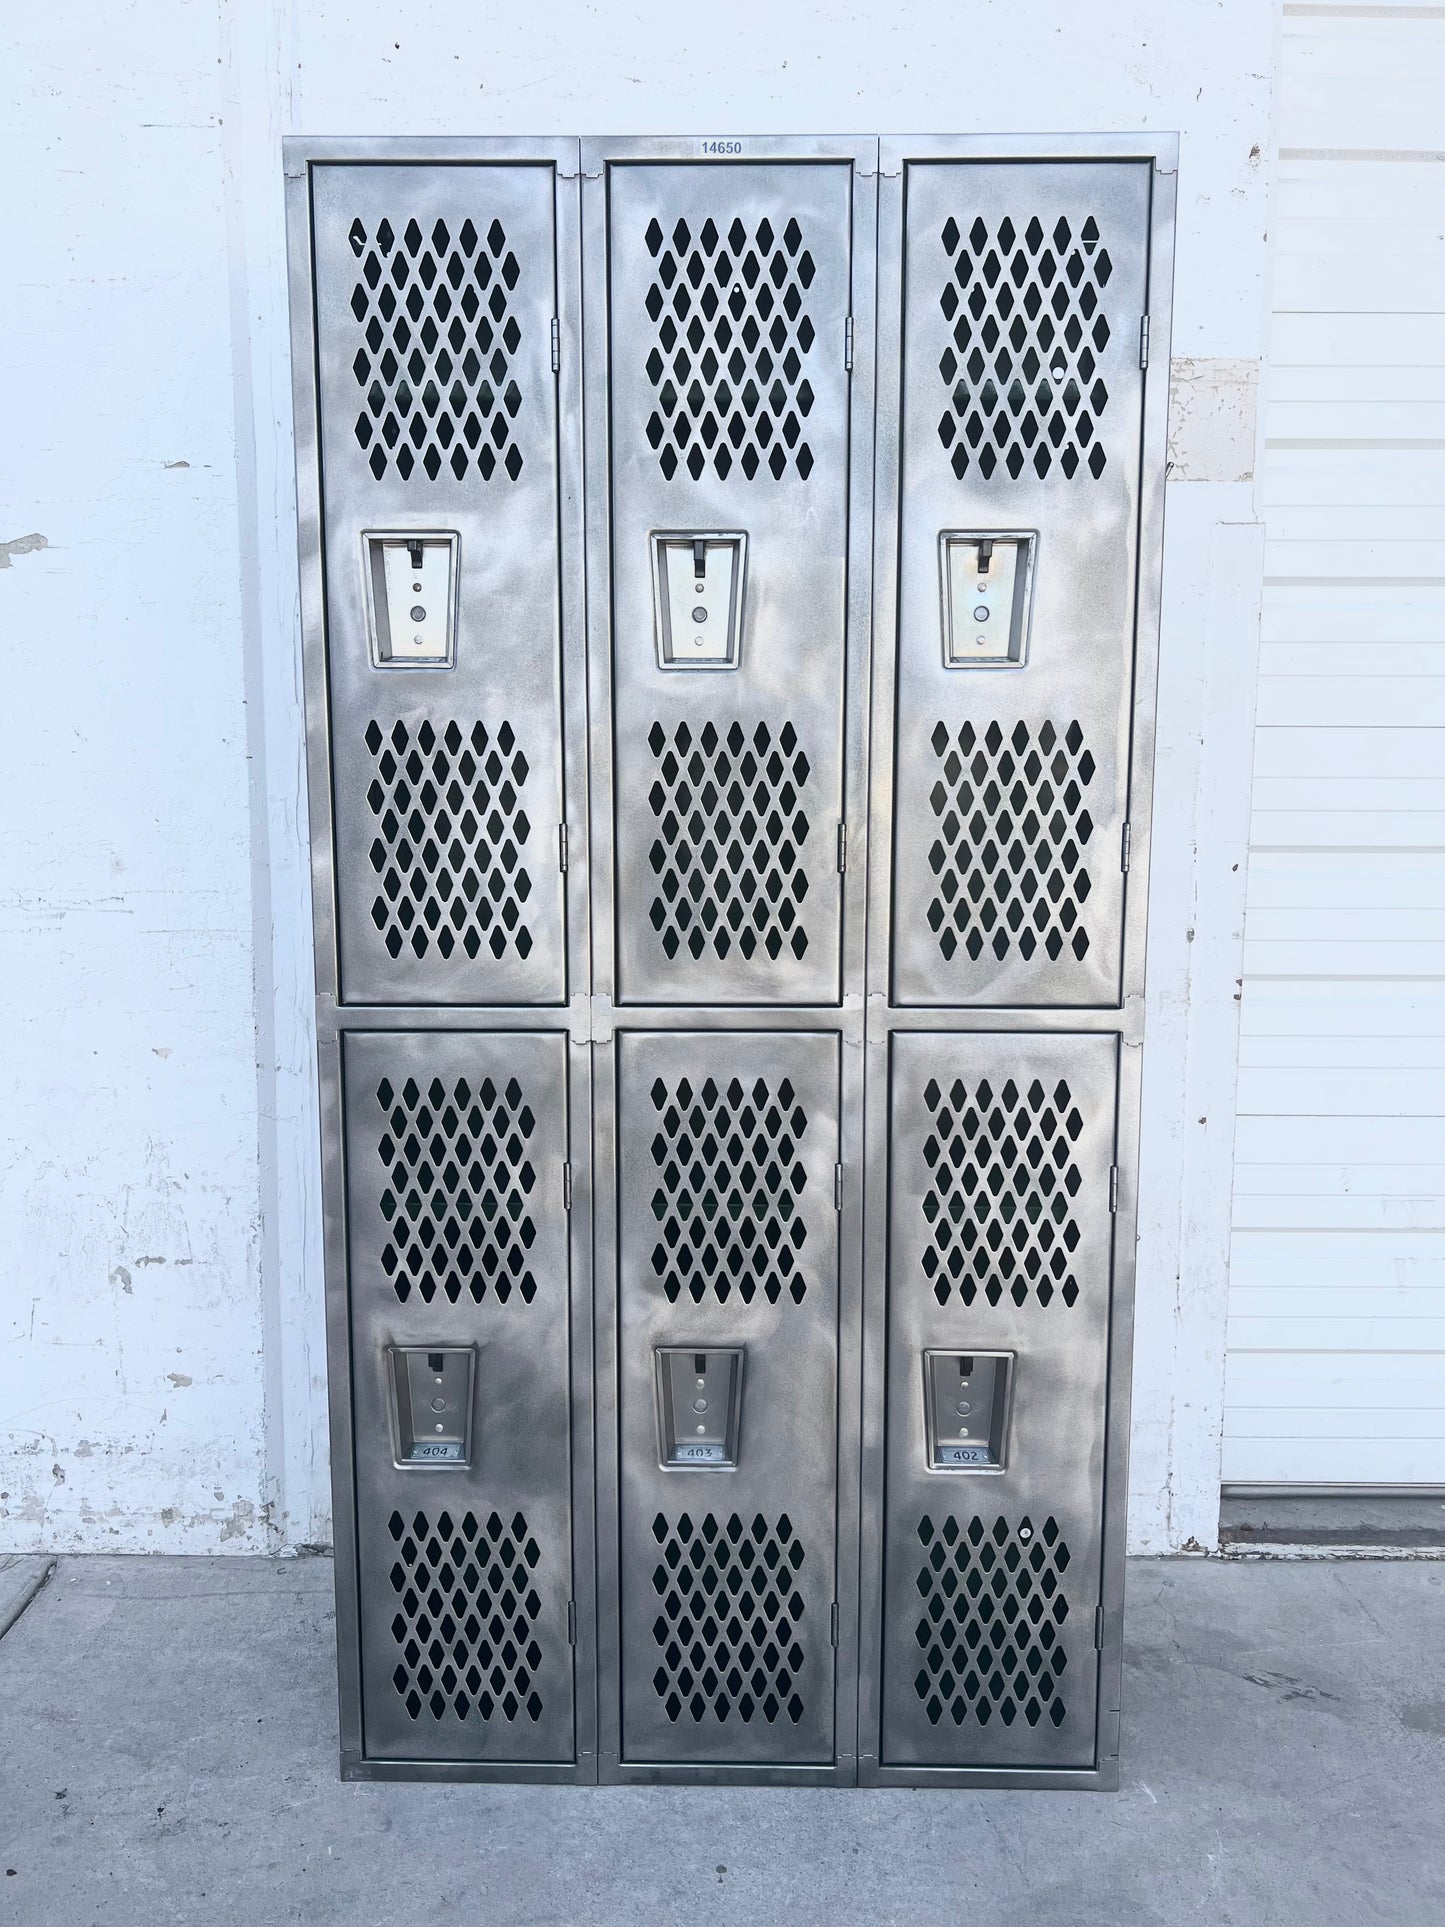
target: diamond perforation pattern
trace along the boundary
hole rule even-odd
[[[388,1576],[398,1604],[390,1626],[399,1654],[392,1681],[412,1719],[503,1721],[539,1721],[544,1704],[534,1685],[543,1659],[534,1629],[542,1607],[533,1580],[541,1555],[522,1512],[506,1522],[495,1510],[484,1521],[468,1510],[456,1521],[444,1510],[433,1520],[420,1510],[408,1519],[395,1510],[387,1523],[397,1554]]]
[[[1077,720],[1059,728],[1049,720],[1033,727],[1020,720],[1007,735],[996,721],[979,731],[970,721],[953,730],[940,720],[930,739],[942,770],[929,795],[938,827],[927,858],[936,883],[926,916],[945,959],[951,960],[961,946],[975,963],[988,948],[1001,963],[1014,947],[1026,962],[1040,950],[1056,961],[1066,948],[1082,962],[1090,942],[1081,914],[1092,885],[1082,857],[1095,828],[1083,796],[1097,769]]]
[[[366,800],[378,827],[368,855],[380,886],[370,914],[393,959],[409,948],[418,960],[432,953],[447,960],[459,949],[474,961],[484,947],[500,962],[510,947],[525,961],[534,941],[522,915],[533,885],[522,858],[532,827],[520,799],[530,769],[508,721],[490,731],[479,721],[466,730],[456,722],[383,725],[372,719],[364,735],[375,769]]]
[[[1069,1551],[1052,1516],[1036,1531],[1027,1517],[1013,1526],[1001,1515],[988,1525],[976,1515],[964,1525],[950,1515],[937,1524],[926,1515],[917,1527],[924,1558],[915,1579],[923,1610],[914,1630],[921,1662],[913,1685],[931,1724],[947,1718],[960,1727],[971,1720],[983,1727],[996,1717],[1006,1727],[1021,1719],[1031,1727],[1046,1722],[1058,1727],[1067,1715],[1062,1689],[1067,1657],[1059,1636],[1070,1609],[1060,1582],[1070,1562]]]
[[[413,217],[398,236],[386,218],[370,234],[358,218],[347,235],[360,268],[350,304],[363,338],[351,365],[363,402],[353,430],[376,480],[392,466],[404,481],[417,469],[434,481],[445,464],[459,481],[473,471],[487,481],[499,468],[514,481],[524,465],[514,426],[523,398],[510,370],[522,338],[508,301],[521,273],[501,223],[494,219],[482,234],[466,218],[454,234],[440,218],[427,235]]]
[[[696,1523],[685,1512],[674,1522],[659,1512],[651,1527],[661,1553],[651,1579],[660,1607],[652,1632],[662,1657],[652,1680],[670,1721],[797,1722],[806,1710],[796,1684],[805,1660],[798,1632],[805,1607],[796,1583],[805,1554],[786,1514],[771,1523],[759,1513],[749,1525],[735,1512],[724,1520],[709,1512]]]
[[[657,399],[645,431],[665,477],[670,481],[682,466],[695,481],[710,467],[722,479],[737,465],[750,481],[764,469],[779,481],[792,468],[805,480],[815,464],[803,427],[816,399],[806,371],[816,332],[803,300],[817,272],[796,218],[789,219],[780,235],[765,217],[750,229],[735,217],[724,234],[709,217],[695,233],[679,218],[669,236],[654,216],[644,234],[655,268],[644,302],[655,331],[644,366]]]
[[[979,216],[964,233],[951,215],[940,236],[949,264],[939,302],[952,334],[938,367],[949,400],[937,427],[958,479],[973,469],[986,480],[998,473],[1016,480],[1028,466],[1041,479],[1056,469],[1070,479],[1082,468],[1097,480],[1107,462],[1095,431],[1109,398],[1098,364],[1112,332],[1099,300],[1113,270],[1092,214],[1075,227],[1061,217],[1049,233],[1036,215],[1019,231],[1007,216],[992,229]]]
[[[771,1304],[785,1294],[801,1304],[808,1285],[800,1264],[807,1233],[799,1202],[808,1179],[799,1153],[808,1124],[806,1112],[787,1077],[773,1087],[761,1078],[746,1086],[736,1077],[722,1086],[709,1076],[696,1088],[685,1076],[672,1087],[658,1077],[649,1092],[659,1121],[650,1149],[659,1179],[650,1204],[659,1229],[651,1263],[670,1303],[686,1295],[699,1304],[709,1295],[724,1304],[734,1293],[747,1304],[761,1291]]]
[[[447,1085],[437,1078],[424,1087],[410,1077],[397,1089],[384,1078],[376,1091],[386,1121],[376,1149],[386,1177],[378,1205],[389,1229],[380,1260],[398,1299],[405,1302],[414,1290],[428,1304],[439,1292],[455,1304],[465,1291],[479,1304],[488,1294],[504,1305],[515,1291],[526,1304],[534,1299],[537,1284],[527,1258],[537,1234],[527,1203],[537,1179],[526,1149],[537,1122],[515,1077],[499,1088],[486,1076],[475,1086],[462,1077]]]
[[[931,1231],[921,1265],[941,1306],[955,1294],[969,1307],[980,1296],[995,1307],[1006,1293],[1020,1308],[1031,1298],[1046,1308],[1056,1296],[1069,1308],[1077,1302],[1079,1287],[1071,1266],[1081,1236],[1070,1207],[1083,1182],[1072,1153],[1084,1122],[1063,1079],[1048,1093],[1037,1078],[1022,1092],[1011,1077],[996,1089],[984,1078],[971,1088],[961,1078],[944,1085],[931,1077],[923,1093],[931,1124],[922,1151],[931,1176],[921,1209]]]
[[[801,960],[809,943],[799,912],[810,887],[802,856],[811,826],[800,800],[811,770],[791,722],[772,728],[760,721],[749,735],[736,720],[723,733],[708,721],[699,731],[683,721],[670,734],[655,721],[647,739],[655,760],[655,776],[647,798],[658,829],[648,855],[658,888],[648,915],[669,960],[685,948],[695,960],[709,952],[723,960],[735,950],[747,960],[761,954],[776,962],[785,949]]]

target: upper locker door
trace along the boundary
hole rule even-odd
[[[620,1002],[836,1004],[840,995],[842,901],[837,850],[843,798],[849,434],[848,318],[850,313],[852,170],[847,163],[614,165],[609,170],[609,308],[616,964]]]
[[[324,165],[312,171],[339,982],[342,1001],[420,1004],[550,1004],[565,1000],[564,911],[557,831],[563,816],[556,382],[551,361],[556,296],[554,172],[550,164]]]
[[[906,172],[892,924],[892,999],[913,1005],[1114,1005],[1120,996],[1142,421],[1141,320],[1145,313],[1151,167],[1146,163],[957,164],[911,164]]]

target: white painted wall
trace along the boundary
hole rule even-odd
[[[279,134],[989,129],[1178,128],[1183,136],[1175,345],[1181,402],[1169,513],[1142,1212],[1133,1540],[1148,1549],[1213,1538],[1217,1504],[1236,1006],[1259,557],[1253,506],[1253,397],[1261,348],[1273,14],[1261,0],[948,5],[945,0],[734,4],[717,47],[680,42],[674,4],[514,6],[315,0],[151,0],[12,20],[4,165],[11,188],[11,404],[0,538],[46,537],[0,572],[0,610],[20,699],[3,706],[10,834],[1,926],[7,998],[0,1322],[0,1547],[256,1548],[327,1536],[308,962],[279,158]]]

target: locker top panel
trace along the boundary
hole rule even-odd
[[[559,308],[554,167],[498,161],[488,164],[315,165],[311,174],[327,671],[340,994],[346,1002],[433,1004],[559,1003],[566,996],[563,884],[557,853],[563,794],[558,398],[553,337]]]
[[[854,178],[848,162],[778,159],[709,165],[612,165],[607,171],[608,404],[617,990],[620,1002],[835,1004],[840,990],[842,897],[837,851],[844,806],[850,447],[849,324],[854,305]]]

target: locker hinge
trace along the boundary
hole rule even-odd
[[[847,859],[847,827],[845,822],[839,822],[837,830],[836,866],[839,873],[846,873]]]
[[[1109,1175],[1109,1211],[1116,1214],[1118,1206],[1119,1182],[1119,1168],[1117,1164],[1111,1164]]]
[[[841,1211],[843,1200],[843,1166],[841,1162],[836,1162],[834,1169],[834,1205],[835,1211]]]
[[[1126,820],[1122,827],[1121,848],[1121,871],[1127,873],[1130,867],[1131,855],[1132,830],[1130,821]]]
[[[1094,1648],[1102,1652],[1104,1643],[1105,1614],[1103,1606],[1096,1607],[1094,1623]]]
[[[1139,366],[1141,370],[1147,368],[1149,359],[1150,323],[1150,316],[1146,313],[1141,318],[1139,336]]]
[[[845,370],[851,372],[854,364],[854,319],[850,314],[845,321]]]
[[[572,1177],[570,1161],[564,1161],[562,1168],[563,1209],[569,1211],[572,1207]]]
[[[564,874],[568,868],[568,832],[567,827],[565,823],[558,825],[558,852],[559,868]]]
[[[576,1611],[575,1600],[569,1599],[567,1606],[567,1636],[569,1645],[576,1645]]]
[[[550,328],[551,362],[552,372],[557,373],[560,369],[560,325],[559,318],[555,316],[551,319]]]
[[[835,1601],[831,1604],[830,1619],[830,1634],[832,1647],[836,1649],[839,1643],[840,1618],[839,1603]]]

